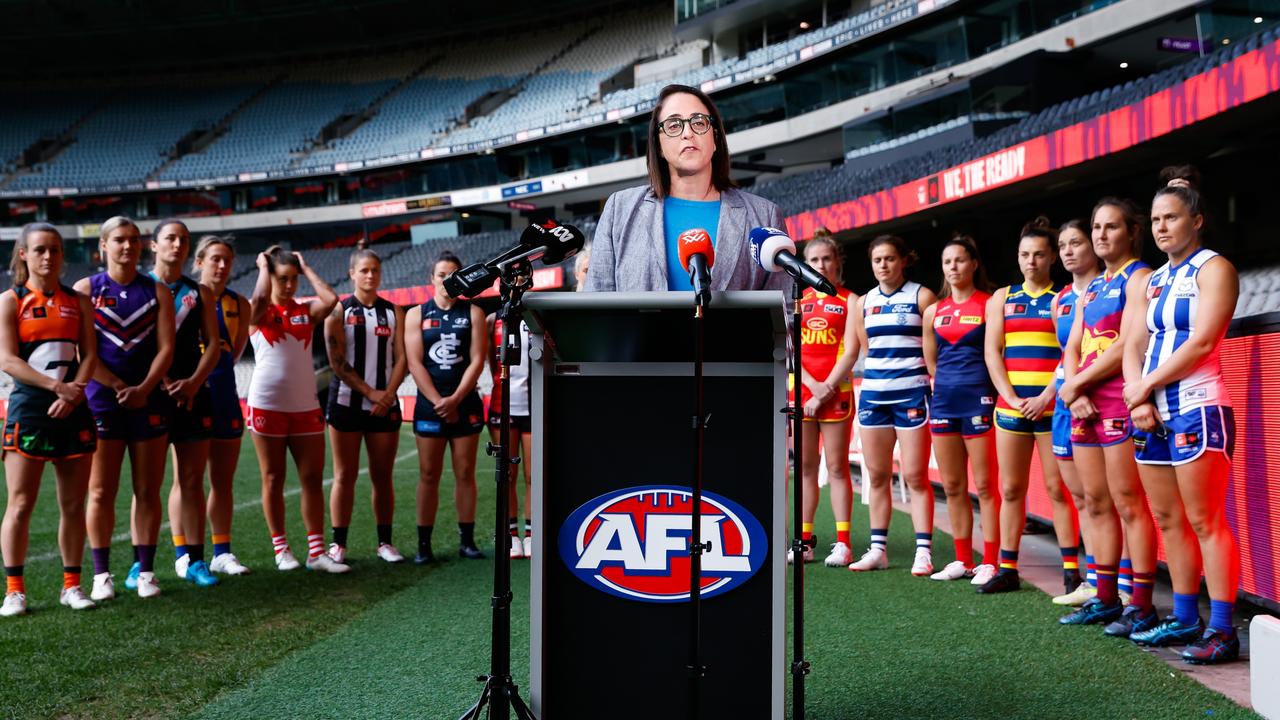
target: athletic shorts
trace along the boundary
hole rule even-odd
[[[415,405],[414,422],[414,431],[417,436],[427,438],[450,438],[464,437],[479,433],[484,426],[484,411],[483,404],[478,394],[473,391],[462,400],[458,407],[458,421],[450,423],[443,421],[436,413],[431,403],[420,394]]]
[[[327,422],[332,428],[341,432],[366,433],[398,432],[402,423],[401,410],[397,401],[384,416],[374,416],[370,412],[330,402],[327,415]]]
[[[322,411],[318,408],[311,410],[295,412],[277,411],[257,408],[250,406],[248,410],[248,423],[253,432],[264,437],[288,437],[321,434],[325,432],[325,419]]]
[[[1086,421],[1072,418],[1071,440],[1074,445],[1090,447],[1106,447],[1123,442],[1132,436],[1133,428],[1129,411],[1123,400],[1123,378],[1115,377],[1090,391],[1087,395],[1098,411],[1098,417]]]
[[[27,413],[10,413],[3,431],[3,452],[15,452],[30,459],[54,461],[91,455],[96,450],[96,436],[93,418],[85,402],[81,402],[66,419],[56,420],[46,415],[42,418],[31,416]]]
[[[531,433],[531,416],[527,415],[511,415],[511,425],[512,429],[524,433]],[[487,423],[491,429],[495,430],[499,429],[502,416],[500,412],[496,410],[491,410]]]
[[[936,435],[950,435],[959,434],[965,437],[976,437],[992,430],[992,412],[995,401],[995,391],[989,384],[971,385],[944,385],[938,384],[932,395],[930,405],[930,431]]]
[[[164,436],[169,432],[173,409],[173,403],[169,395],[159,387],[151,393],[143,407],[134,409],[125,408],[116,403],[116,391],[92,382],[86,392],[89,407],[93,415],[98,439],[105,440],[146,441]]]
[[[233,375],[211,375],[207,383],[210,390],[210,402],[212,423],[211,438],[217,440],[228,440],[242,438],[245,426],[244,411],[237,393]]]
[[[927,425],[930,415],[930,398],[928,393],[921,393],[916,398],[892,404],[877,404],[861,402],[858,413],[858,426],[866,428],[892,427],[898,429],[914,429]]]
[[[1208,451],[1225,453],[1229,460],[1233,451],[1235,428],[1232,407],[1206,406],[1173,417],[1152,433],[1134,430],[1133,437],[1137,462],[1149,465],[1169,465],[1176,466],[1192,462]]]
[[[1071,435],[1072,417],[1070,410],[1058,399],[1055,404],[1052,420],[1052,448],[1054,456],[1061,460],[1073,460],[1073,452]]]
[[[804,421],[827,423],[836,423],[847,422],[851,420],[853,411],[853,391],[851,383],[844,382],[828,402],[820,406],[817,413],[814,417],[803,417]],[[801,389],[801,401],[802,407],[812,399],[812,392],[802,382]],[[788,387],[787,396],[789,400],[793,397],[792,375],[788,375]]]
[[[1002,431],[1020,435],[1034,435],[1051,434],[1053,419],[1051,414],[1042,415],[1038,420],[1032,421],[1024,417],[1020,411],[1011,408],[997,407],[995,411],[996,426]]]
[[[173,406],[174,410],[170,423],[169,442],[178,443],[211,439],[213,435],[213,414],[211,394],[208,386],[204,386],[194,395],[191,409],[178,407],[175,402]]]

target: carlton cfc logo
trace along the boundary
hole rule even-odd
[[[686,487],[655,485],[628,488],[605,494],[583,504],[569,516],[560,531],[558,541],[561,559],[575,576],[596,589],[626,599],[659,603],[685,602],[689,599],[690,556],[688,551],[692,525],[692,490]],[[703,492],[701,531],[703,543],[710,542],[711,548],[702,555],[701,596],[705,598],[728,592],[746,582],[764,565],[769,543],[762,525],[740,505],[717,494]]]

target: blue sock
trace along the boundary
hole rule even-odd
[[[877,548],[883,551],[887,549],[887,529],[880,529],[872,528],[870,531],[870,547],[874,549]]]
[[[1092,555],[1086,554],[1086,579],[1093,588],[1097,589],[1097,577],[1095,560]]]
[[[1173,595],[1173,613],[1179,623],[1186,625],[1194,625],[1199,618],[1198,601],[1198,596],[1194,594],[1183,594],[1174,592]]]
[[[1133,584],[1132,580],[1133,576],[1132,564],[1130,558],[1122,558],[1118,567],[1118,591],[1127,593],[1131,595],[1133,591]]]
[[[1233,619],[1234,601],[1229,601],[1211,600],[1211,614],[1208,627],[1227,633],[1234,633]]]
[[[917,533],[915,535],[915,540],[917,549],[931,550],[932,538],[932,533]]]

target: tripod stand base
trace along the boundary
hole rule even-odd
[[[482,676],[477,680],[484,682],[485,686],[478,701],[461,716],[458,720],[480,720],[493,717],[494,701],[500,696],[506,700],[501,704],[509,706],[512,715],[518,720],[537,720],[535,716],[519,695],[517,688],[510,677]],[[507,720],[504,712],[501,720]],[[487,705],[489,709],[489,713],[484,712]]]

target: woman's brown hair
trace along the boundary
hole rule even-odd
[[[715,149],[711,162],[712,184],[716,189],[722,191],[736,186],[730,176],[730,161],[722,118],[710,97],[699,89],[685,85],[671,84],[662,89],[651,115],[647,153],[647,163],[650,186],[655,195],[660,199],[664,198],[670,193],[670,179],[669,162],[662,156],[660,123],[666,99],[672,95],[683,93],[694,96],[706,107],[711,120]]]
[[[29,279],[29,270],[25,261],[21,256],[21,251],[26,250],[29,237],[38,233],[50,233],[58,238],[60,245],[64,241],[58,229],[51,224],[43,222],[34,222],[23,226],[19,236],[15,242],[11,258],[10,267],[12,278],[12,287],[17,288],[22,287]]]

